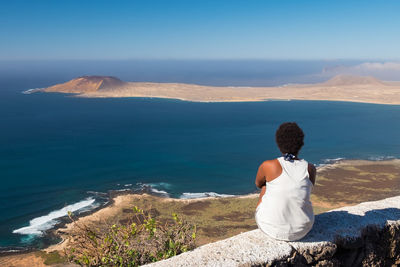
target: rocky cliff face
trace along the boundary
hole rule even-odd
[[[306,237],[296,242],[287,242],[274,240],[257,229],[224,240],[199,247],[193,251],[182,254],[166,260],[151,264],[148,266],[311,266],[400,266],[400,196],[377,201],[362,203],[358,205],[333,210],[316,216],[314,227]]]

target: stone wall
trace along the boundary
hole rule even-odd
[[[311,265],[316,266],[395,266],[400,265],[400,196],[377,201],[362,203],[358,205],[336,209],[316,216],[313,228],[305,238],[295,242],[278,241],[269,237],[259,230],[249,231],[227,239],[199,247],[192,251],[158,262],[148,265],[153,267],[172,266],[305,266]]]

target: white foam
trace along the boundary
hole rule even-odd
[[[372,156],[368,158],[368,160],[377,161],[381,161],[395,159],[395,157],[393,156]]]
[[[321,160],[323,163],[316,164],[317,169],[325,167],[328,167],[340,162],[341,161],[346,159],[347,158],[339,157],[337,158],[333,158],[323,159]]]
[[[216,197],[222,198],[227,197],[233,197],[236,195],[224,194],[220,194],[213,192],[207,192],[193,193],[185,192],[178,198],[185,199],[192,199],[199,198]]]
[[[131,184],[124,184],[125,187],[131,187],[133,185]]]
[[[15,249],[11,249],[9,250],[0,251],[0,255],[2,253],[12,253],[24,251],[22,249],[20,250]]]
[[[89,209],[89,207],[95,207],[94,202],[95,202],[95,198],[90,197],[86,199],[76,203],[66,206],[61,209],[53,211],[46,215],[32,219],[29,223],[29,226],[23,227],[12,231],[14,233],[26,235],[42,235],[44,231],[50,229],[59,222],[56,220],[62,217],[67,216],[68,212],[74,212],[79,210],[81,211]]]
[[[169,197],[169,195],[166,191],[162,190],[159,190],[155,188],[150,188],[151,192],[165,196]]]
[[[327,163],[330,164],[328,163],[333,163],[344,160],[346,158],[340,157],[336,158],[328,159],[323,159],[323,162]]]
[[[108,196],[108,194],[103,192],[91,191],[89,191],[85,192],[89,194],[96,195],[97,197],[101,197],[103,198]]]
[[[322,162],[324,162],[317,165],[319,167],[323,167],[325,166],[334,164],[344,160],[346,160],[347,159],[343,157],[339,157],[337,158],[333,158],[323,159]],[[396,159],[396,157],[392,156],[371,156],[365,159],[373,161],[382,161]]]
[[[169,197],[170,196],[168,192],[162,189],[167,189],[165,190],[171,189],[172,185],[168,183],[162,182],[158,182],[160,183],[137,183],[138,186],[142,189],[147,189],[151,191],[153,193],[158,194]]]
[[[173,186],[169,183],[164,182],[160,182],[158,183],[149,183],[148,185],[154,188],[154,187],[160,189],[160,187],[162,188],[169,189]]]
[[[119,192],[123,192],[132,191],[130,189],[126,188],[125,189],[121,189],[115,190],[113,191]]]
[[[35,88],[33,89],[29,89],[21,92],[24,94],[29,94],[39,91],[40,91],[44,88]]]

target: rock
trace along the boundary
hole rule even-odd
[[[297,242],[289,242],[274,240],[258,229],[251,231],[220,241],[202,246],[192,251],[158,262],[147,265],[156,267],[160,266],[310,266],[395,266],[400,264],[400,196],[377,201],[362,203],[358,205],[336,209],[316,216],[313,228],[307,236]]]

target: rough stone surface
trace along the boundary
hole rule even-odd
[[[400,265],[400,196],[377,201],[362,203],[358,205],[336,209],[316,216],[313,228],[307,236],[297,242],[287,242],[274,240],[263,233],[258,229],[240,234],[230,238],[202,246],[190,252],[185,253],[166,260],[147,265],[150,266],[241,266],[327,266],[395,266]]]

